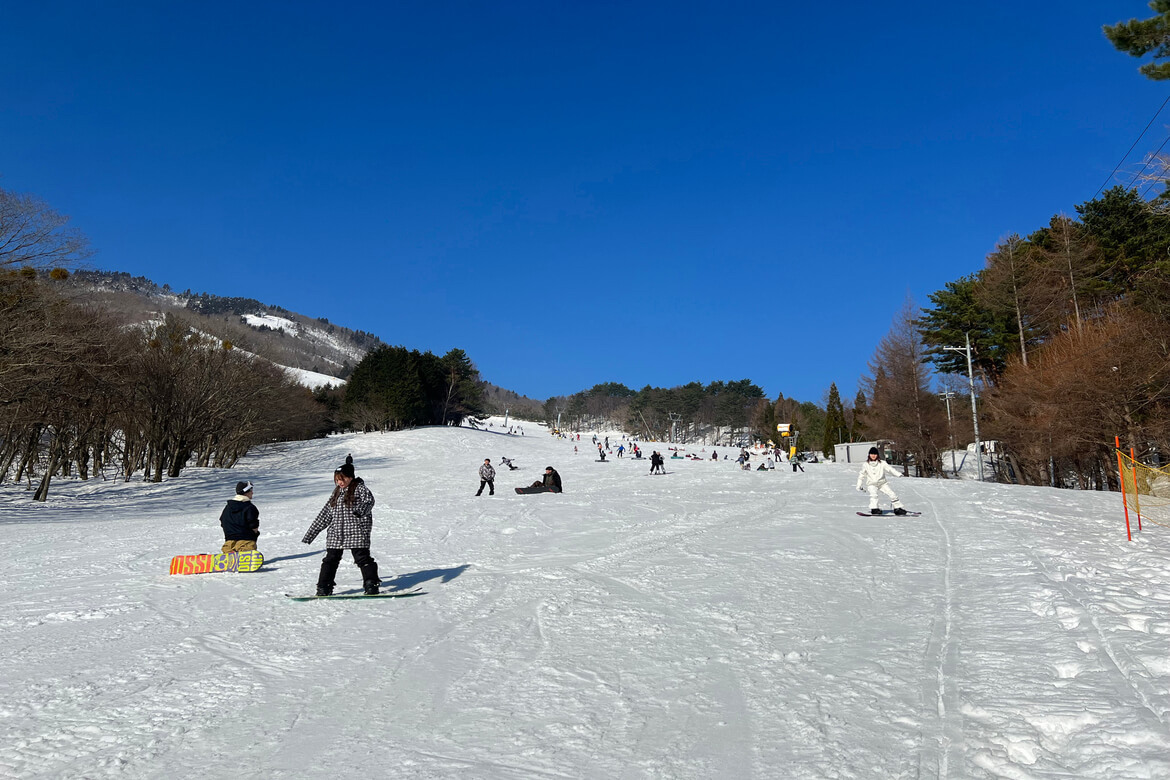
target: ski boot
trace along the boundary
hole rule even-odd
[[[895,515],[903,516],[907,514],[907,510],[900,507],[893,510]]]
[[[879,508],[871,508],[870,513],[872,515],[881,515],[883,511]]]

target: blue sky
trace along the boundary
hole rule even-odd
[[[998,238],[1031,231],[1093,196],[1166,97],[1167,85],[1149,81],[1101,35],[1100,25],[1151,13],[1144,2],[1045,3],[716,3],[17,3],[5,8],[0,39],[0,187],[40,195],[92,239],[98,267],[141,274],[177,289],[246,296],[377,334],[388,343],[437,352],[465,348],[489,381],[540,399],[613,380],[633,387],[749,377],[769,393],[819,402],[832,381],[851,399],[868,360],[909,294],[920,305],[947,282],[978,269]],[[1117,178],[1128,182],[1133,164],[1167,138],[1170,110],[1150,130]]]

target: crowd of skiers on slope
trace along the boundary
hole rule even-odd
[[[345,551],[349,551],[362,576],[364,595],[378,595],[381,582],[376,561],[369,552],[375,498],[361,477],[356,476],[352,456],[347,456],[346,461],[333,472],[334,489],[301,540],[306,544],[311,543],[322,531],[326,531],[326,553],[321,563],[316,589],[316,596],[327,597],[333,594],[337,569]],[[249,480],[237,483],[234,497],[228,501],[221,513],[220,521],[224,536],[223,553],[256,551],[259,534],[259,510],[252,501],[254,486]],[[857,478],[857,490],[869,493],[870,514],[880,515],[879,494],[889,498],[895,515],[906,515],[907,511],[887,481],[888,477],[901,477],[897,470],[882,460],[878,447],[871,447]],[[519,493],[541,492],[561,493],[563,489],[560,474],[551,466],[547,466],[542,477],[526,488],[516,488]],[[480,496],[485,486],[489,488],[489,495],[494,495],[495,470],[486,458],[479,468],[480,486],[475,495]],[[665,474],[664,456],[655,449],[650,456],[651,474]],[[508,458],[500,460],[511,470],[518,469]]]

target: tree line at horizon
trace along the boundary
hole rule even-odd
[[[777,426],[785,423],[798,433],[797,445],[800,450],[818,452],[831,457],[836,444],[858,440],[867,430],[864,421],[866,398],[860,394],[850,408],[843,404],[835,383],[828,389],[825,405],[787,398],[782,393],[774,400],[768,399],[761,388],[748,378],[736,381],[694,382],[670,388],[646,386],[639,392],[617,382],[603,383],[571,395],[549,398],[544,405],[544,419],[551,427],[559,424],[567,431],[599,430],[610,424],[646,440],[686,443],[695,442],[736,446],[749,442],[781,442]]]
[[[439,357],[428,351],[409,350],[404,347],[382,345],[367,353],[354,369],[343,389],[332,393],[341,395],[337,407],[341,414],[341,427],[360,431],[395,430],[422,425],[457,425],[486,411],[483,386],[478,370],[464,350],[456,348]]]

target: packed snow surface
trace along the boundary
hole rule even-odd
[[[0,583],[0,774],[13,777],[526,778],[1168,778],[1170,769],[1170,529],[1152,525],[1127,543],[1118,495],[943,480],[901,479],[892,485],[921,518],[859,517],[867,498],[855,490],[856,466],[806,463],[805,470],[741,471],[732,460],[667,460],[667,476],[650,476],[647,461],[598,461],[588,435],[572,443],[525,423],[525,436],[503,434],[498,422],[487,430],[432,428],[389,434],[348,435],[254,452],[231,471],[194,469],[161,484],[55,481],[48,505],[35,505],[20,487],[1,492],[4,576]],[[325,540],[299,541],[332,488],[331,474],[349,452],[377,498],[373,550],[387,588],[422,588],[417,598],[294,602],[283,595],[312,593]],[[238,479],[254,480],[266,565],[256,574],[167,575],[171,555],[219,550],[218,514]],[[519,496],[511,488],[533,482],[550,463],[563,475],[565,494]],[[497,466],[496,495],[476,498],[477,468],[489,456]],[[359,588],[361,576],[346,558],[338,574],[339,593]],[[503,454],[516,459],[518,472],[499,466]]]

